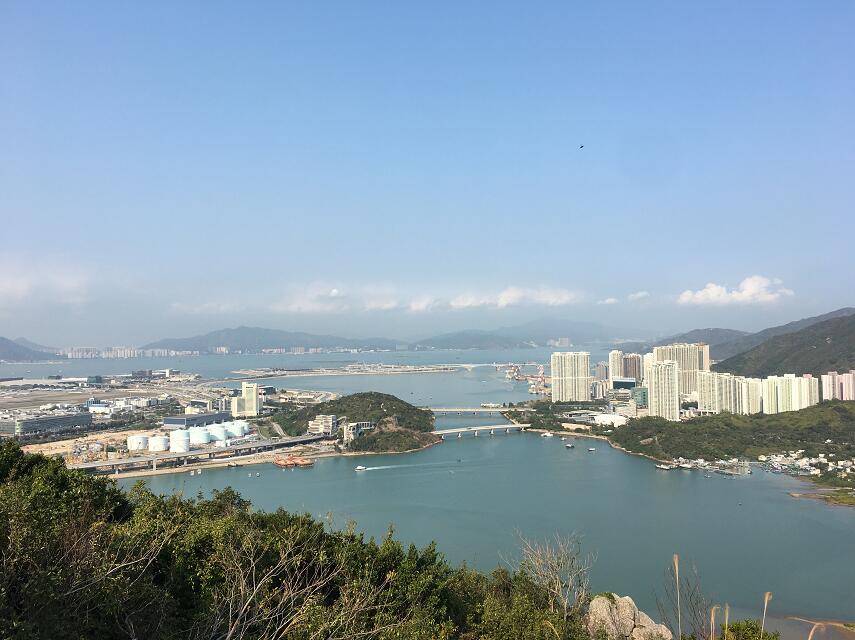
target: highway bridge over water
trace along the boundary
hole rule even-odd
[[[497,435],[523,431],[531,425],[528,424],[507,424],[459,427],[437,430],[434,431],[435,434],[440,435],[442,439],[453,436],[461,437],[465,434],[472,434],[477,437],[481,434]]]
[[[421,407],[434,413],[452,413],[465,414],[469,413],[474,414],[499,414],[506,411],[530,412],[535,410],[525,407],[518,408],[510,407],[493,407],[495,408],[482,407],[472,408],[458,407],[447,408]]]

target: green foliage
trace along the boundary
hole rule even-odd
[[[421,448],[439,441],[438,435],[408,430],[385,430],[381,429],[354,440],[349,446],[350,451],[371,452],[403,452]]]
[[[759,622],[755,620],[743,620],[729,624],[727,628],[727,638],[734,640],[760,640],[761,626]],[[780,640],[780,634],[777,632],[771,632],[765,629],[761,638],[771,640]],[[721,628],[720,637],[724,638],[724,624]]]
[[[551,610],[550,596],[524,575],[496,569],[491,575],[449,566],[434,544],[421,549],[395,541],[392,531],[379,543],[349,531],[330,531],[309,516],[283,511],[259,512],[231,488],[213,492],[211,499],[154,495],[140,481],[126,494],[110,480],[67,470],[60,460],[25,454],[15,443],[0,444],[0,631],[0,638],[55,640],[139,638],[163,639],[228,637],[227,629],[236,629],[232,636],[245,638],[372,637],[391,640],[474,639],[497,640],[587,638],[580,619],[563,619]],[[279,624],[287,624],[287,633],[272,632]]]
[[[754,458],[759,455],[802,449],[810,456],[821,452],[834,453],[838,457],[855,455],[855,403],[836,401],[823,403],[803,410],[772,415],[759,414],[750,416],[735,415],[726,413],[696,418],[686,422],[672,422],[656,417],[647,417],[630,420],[626,426],[616,430],[609,438],[629,451],[664,459],[671,459],[676,457],[713,459],[737,457]],[[826,439],[832,440],[832,444],[825,444]]]
[[[833,370],[844,372],[855,368],[855,314],[824,321],[794,332],[774,337],[745,352],[726,359],[714,366],[714,370],[736,373],[740,375],[761,377],[786,373],[810,373],[817,375]]]
[[[306,432],[308,422],[318,415],[328,415],[347,416],[350,421],[369,421],[379,425],[394,423],[398,428],[422,432],[429,432],[433,430],[434,417],[432,411],[420,409],[394,396],[376,392],[365,392],[350,395],[334,400],[293,411],[274,414],[273,419],[290,435],[300,435]]]

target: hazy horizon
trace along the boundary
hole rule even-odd
[[[850,306],[855,158],[855,83],[851,79],[853,3],[700,5],[663,1],[658,12],[632,2],[606,6],[512,5],[256,4],[39,5],[11,2],[0,5],[0,215],[4,236],[0,258],[0,335],[57,346],[135,345],[242,325],[356,337],[383,336],[407,341],[460,329],[491,329],[554,316],[664,335],[717,326],[752,331]]]

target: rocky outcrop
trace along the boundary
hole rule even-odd
[[[621,597],[613,594],[595,596],[590,604],[586,618],[587,627],[590,635],[595,638],[604,635],[611,640],[672,640],[672,634],[668,628],[655,622],[646,614],[638,609],[633,600],[627,596]]]

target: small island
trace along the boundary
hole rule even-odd
[[[355,423],[371,423],[374,429],[348,443],[341,442],[347,451],[381,453],[411,451],[429,446],[440,441],[439,437],[433,433],[435,417],[431,411],[419,408],[392,395],[375,392],[363,392],[342,397],[337,399],[298,409],[287,409],[272,416],[273,421],[288,435],[301,435],[307,432],[310,421],[321,415],[347,416],[348,420]]]

